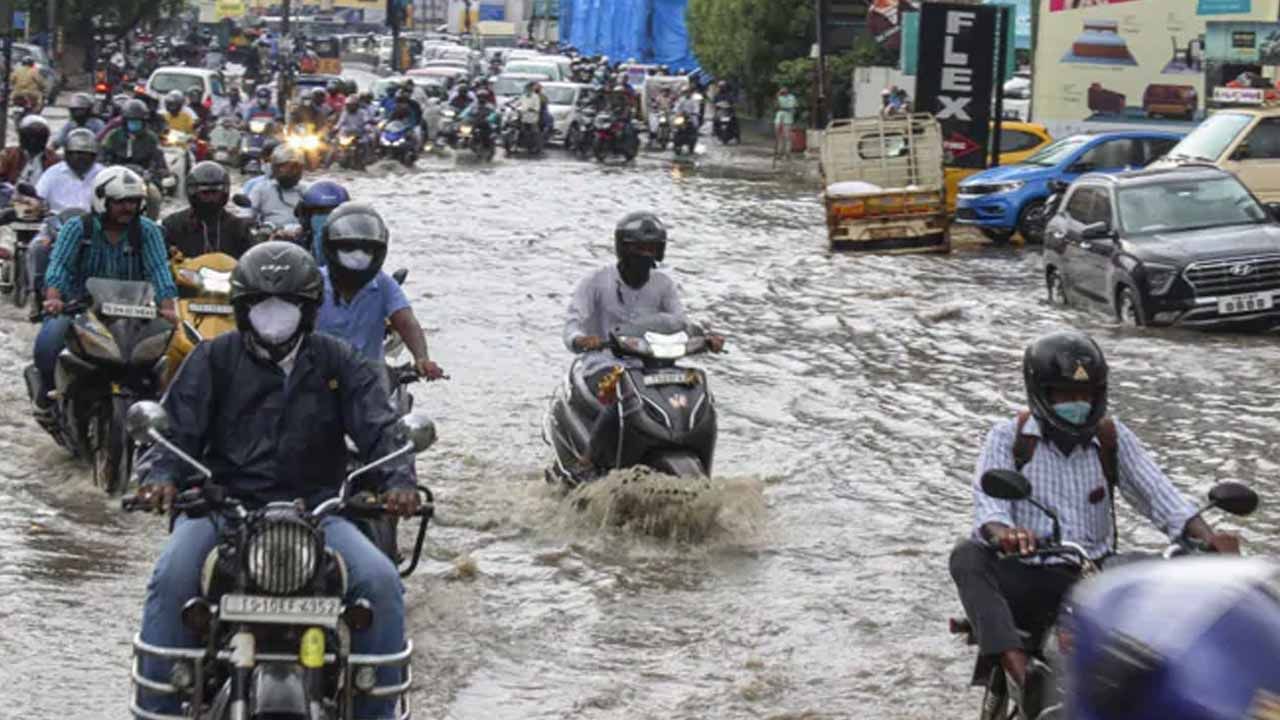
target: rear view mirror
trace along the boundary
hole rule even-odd
[[[1081,237],[1086,240],[1096,240],[1109,239],[1112,233],[1109,223],[1105,221],[1099,221],[1085,226],[1081,231]]]
[[[133,404],[126,413],[126,428],[133,440],[140,445],[150,444],[152,440],[150,435],[153,430],[163,435],[169,430],[169,418],[166,412],[159,403],[152,401],[140,401]]]
[[[1069,188],[1070,184],[1068,182],[1061,180],[1050,180],[1047,185],[1048,189],[1051,193],[1060,194],[1064,193]]]
[[[413,413],[403,418],[402,422],[413,445],[415,452],[422,452],[432,445],[437,438],[435,425],[429,417],[422,413]]]
[[[36,189],[32,184],[23,182],[17,185],[17,190],[19,194],[34,198],[39,197]]]
[[[1254,512],[1258,506],[1259,500],[1257,493],[1247,486],[1241,483],[1228,481],[1216,484],[1209,492],[1209,499],[1213,506],[1233,515],[1246,516]]]
[[[242,193],[236,193],[232,198],[232,203],[239,207],[248,209],[252,207],[252,204],[248,196]]]
[[[1014,501],[1028,499],[1032,493],[1030,483],[1021,473],[1012,470],[997,469],[988,471],[981,477],[981,486],[984,493],[989,496],[997,499]]]

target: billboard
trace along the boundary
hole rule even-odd
[[[1048,126],[1056,134],[1119,126],[1152,125],[1184,129],[1203,117],[1207,92],[1205,83],[1207,28],[1208,21],[1276,20],[1280,12],[1280,0],[1249,0],[1250,12],[1224,15],[1225,0],[1043,0],[1035,62],[1036,78],[1033,89],[1033,119]]]
[[[929,3],[921,10],[919,39],[920,45],[916,91],[916,111],[932,113],[942,125],[946,165],[955,167],[986,168],[990,130],[998,9],[994,7],[937,3]]]

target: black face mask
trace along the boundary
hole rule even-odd
[[[48,141],[47,135],[24,134],[20,134],[20,144],[23,150],[31,155],[35,155],[44,151]]]
[[[300,176],[287,175],[289,176],[277,176],[276,181],[281,188],[287,190],[294,188],[300,181]]]
[[[643,287],[648,282],[652,270],[656,265],[656,260],[651,257],[625,253],[619,258],[618,268],[623,281],[629,286],[635,289]]]
[[[65,154],[65,161],[75,174],[82,177],[91,169],[96,159],[94,155],[86,153],[76,152]]]

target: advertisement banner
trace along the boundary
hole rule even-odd
[[[919,9],[921,0],[871,0],[867,7],[866,20],[867,31],[879,45],[887,50],[895,51],[900,49],[902,19],[905,14]]]
[[[1249,12],[1238,15],[1200,14],[1204,0],[1130,0],[1086,3],[1082,0],[1042,0],[1033,94],[1034,121],[1045,124],[1054,135],[1115,127],[1164,126],[1177,130],[1188,130],[1203,117],[1207,101],[1217,83],[1205,84],[1210,54],[1209,20],[1233,23],[1266,20],[1274,25],[1280,12],[1280,0],[1251,0]],[[1250,38],[1248,54],[1261,47],[1266,38],[1260,34],[1254,38],[1219,36],[1219,44],[1242,46]],[[1247,48],[1236,46],[1235,51],[1244,54]]]
[[[953,167],[986,168],[990,127],[998,9],[994,7],[931,3],[922,7],[920,21],[920,48],[916,92],[916,110],[933,114],[942,124],[946,164]]]

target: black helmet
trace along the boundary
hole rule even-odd
[[[221,164],[210,161],[203,161],[195,165],[187,176],[185,185],[187,198],[189,203],[197,215],[215,212],[225,206],[230,194],[230,176]],[[198,199],[197,193],[210,190],[221,191],[221,199],[212,203],[207,203]]]
[[[322,236],[322,247],[330,273],[343,283],[361,287],[379,273],[386,257],[389,241],[389,231],[379,213],[369,204],[354,202],[347,202],[340,205],[330,213],[325,223]],[[350,267],[340,259],[339,254],[361,250],[370,256],[367,266],[358,269]]]
[[[323,297],[323,278],[311,254],[299,245],[284,241],[269,241],[250,248],[238,261],[230,279],[230,301],[235,311],[237,328],[244,337],[248,346],[278,360],[292,351],[301,337],[313,329],[317,309]],[[293,335],[277,342],[272,342],[260,336],[250,319],[250,312],[255,305],[270,298],[279,298],[298,305],[301,311],[301,321]]]
[[[335,78],[329,80],[326,84],[326,91],[330,94],[337,94],[343,91],[343,83],[339,79]]]
[[[324,102],[327,98],[327,93],[325,89],[317,87],[311,93],[311,99],[313,103],[319,104]]]
[[[150,114],[146,105],[143,101],[136,99],[131,99],[125,103],[121,112],[122,117],[126,120],[147,120]]]
[[[35,114],[31,114],[22,119],[18,128],[19,143],[23,150],[32,154],[44,151],[50,137],[50,127],[43,117]]]
[[[645,211],[640,211],[627,214],[615,227],[615,251],[619,258],[626,254],[628,245],[645,244],[659,244],[659,249],[654,259],[658,262],[663,261],[668,237],[666,228],[662,222],[655,214]]]
[[[1023,365],[1024,378],[1031,412],[1040,424],[1083,443],[1092,438],[1100,421],[1107,413],[1108,366],[1099,345],[1087,334],[1073,330],[1068,330],[1045,335],[1032,342],[1025,351]],[[1052,390],[1088,391],[1090,411],[1082,422],[1074,423],[1055,412],[1052,396]]]
[[[186,103],[186,96],[179,90],[175,89],[166,94],[163,101],[164,108],[171,114],[179,112],[183,108]]]

